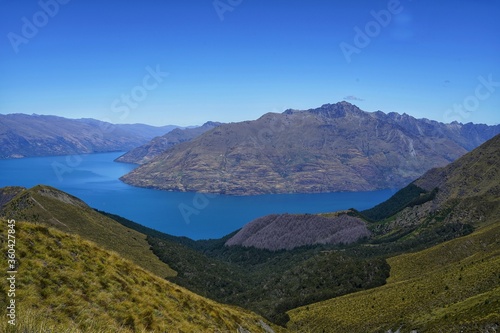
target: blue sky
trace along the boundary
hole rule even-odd
[[[54,114],[71,118],[91,117],[116,123],[133,123],[195,125],[210,120],[226,122],[255,119],[267,112],[281,112],[288,108],[305,109],[346,100],[367,111],[404,112],[416,117],[448,122],[454,121],[497,124],[500,120],[500,0],[457,0],[453,1],[407,0],[376,1],[320,0],[299,1],[285,0],[203,0],[182,1],[160,0],[109,0],[103,1],[85,0],[0,0],[0,113]]]

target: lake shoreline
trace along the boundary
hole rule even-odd
[[[194,240],[219,238],[233,232],[254,219],[265,215],[287,213],[293,214],[324,213],[352,208],[360,210],[367,209],[389,198],[396,190],[386,190],[363,192],[338,192],[301,194],[297,193],[287,194],[262,194],[250,196],[238,196],[192,192],[177,192],[135,187],[122,182],[118,179],[138,165],[114,161],[122,152],[87,154],[81,156],[67,155],[18,159],[0,160],[0,187],[11,186],[21,186],[29,188],[39,184],[49,185],[78,197],[94,208],[118,215],[150,228],[176,236],[185,236]]]

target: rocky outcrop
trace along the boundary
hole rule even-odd
[[[271,215],[256,219],[246,225],[225,243],[227,247],[238,245],[246,247],[252,247],[271,250],[280,250],[284,249],[289,250],[301,246],[323,244],[347,244],[355,242],[361,238],[371,236],[364,221],[356,217],[350,216],[347,214],[339,214],[334,217],[325,217],[320,215],[304,214],[283,214],[279,215]]]

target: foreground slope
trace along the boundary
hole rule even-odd
[[[145,235],[131,229],[127,228],[113,220],[100,214],[92,209],[81,200],[68,194],[51,187],[39,185],[30,189],[16,188],[5,188],[0,190],[0,204],[3,198],[8,199],[4,206],[0,205],[0,217],[11,219],[21,220],[44,224],[72,234],[77,234],[87,239],[95,242],[106,249],[118,252],[119,254],[161,277],[170,277],[176,274],[172,269],[158,259],[151,251]]]
[[[500,220],[497,219],[493,225],[484,228],[470,235],[459,238],[417,253],[401,255],[388,260],[391,270],[391,275],[386,285],[370,290],[348,295],[290,311],[291,322],[287,325],[292,331],[305,332],[386,332],[390,330],[402,332],[493,332],[500,327],[500,237]]]
[[[68,119],[63,117],[19,114],[10,114],[8,115],[0,115],[0,159],[56,155],[65,155],[120,151],[127,151],[147,142],[156,136],[163,135],[177,126],[169,126],[157,127],[141,124],[113,124],[92,119]]]
[[[443,168],[431,170],[388,201],[362,213],[376,220],[371,227],[379,235],[364,247],[372,251],[397,250],[413,244],[413,249],[430,237],[435,244],[464,232],[469,234],[415,253],[402,254],[388,259],[391,270],[387,285],[371,290],[349,295],[290,311],[291,320],[288,327],[298,331],[353,332],[376,332],[400,329],[400,332],[431,332],[440,330],[444,332],[472,332],[496,330],[500,327],[500,197],[500,168],[498,164],[500,153],[500,134],[458,160]]]
[[[430,168],[446,165],[500,132],[500,125],[494,126],[455,123],[445,124],[393,113],[365,112],[346,102],[328,104],[316,109],[302,111],[288,110],[281,114],[268,113],[256,120],[221,125],[190,141],[173,146],[160,155],[121,178],[126,183],[137,186],[179,191],[196,191],[240,195],[271,193],[302,193],[348,191],[363,191],[402,187],[417,178]]]
[[[0,324],[0,332],[104,332],[117,333],[140,332],[238,332],[274,332],[259,316],[238,308],[219,304],[188,291],[154,275],[133,263],[78,236],[69,234],[41,225],[18,221],[15,226],[17,258],[16,293],[17,325],[12,327],[3,319]],[[7,301],[7,284],[1,283],[0,288],[0,303],[5,305]],[[0,225],[0,238],[2,246],[6,246],[6,223]],[[0,311],[3,318],[7,318],[5,306]]]

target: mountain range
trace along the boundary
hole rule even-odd
[[[374,112],[366,112],[347,102],[341,102],[303,111],[287,110],[281,114],[268,113],[256,120],[220,125],[188,141],[170,146],[149,161],[139,158],[139,163],[145,163],[121,178],[124,182],[136,186],[177,191],[192,191],[239,195],[248,195],[274,193],[307,193],[341,191],[366,191],[391,188],[400,188],[418,177],[431,168],[443,166],[463,155],[500,132],[500,125],[495,126],[454,123],[446,124],[424,119],[417,119],[405,114]]]
[[[122,151],[127,151],[148,142],[155,137],[162,135],[178,127],[173,125],[158,127],[141,124],[113,124],[92,119],[70,119],[54,116],[17,114],[0,115],[0,159],[56,155],[64,155]]]
[[[118,162],[141,164],[145,164],[171,147],[180,143],[189,141],[211,129],[212,129],[222,124],[221,123],[209,121],[201,126],[192,128],[177,128],[161,136],[156,137],[147,143],[131,150],[115,160]]]

